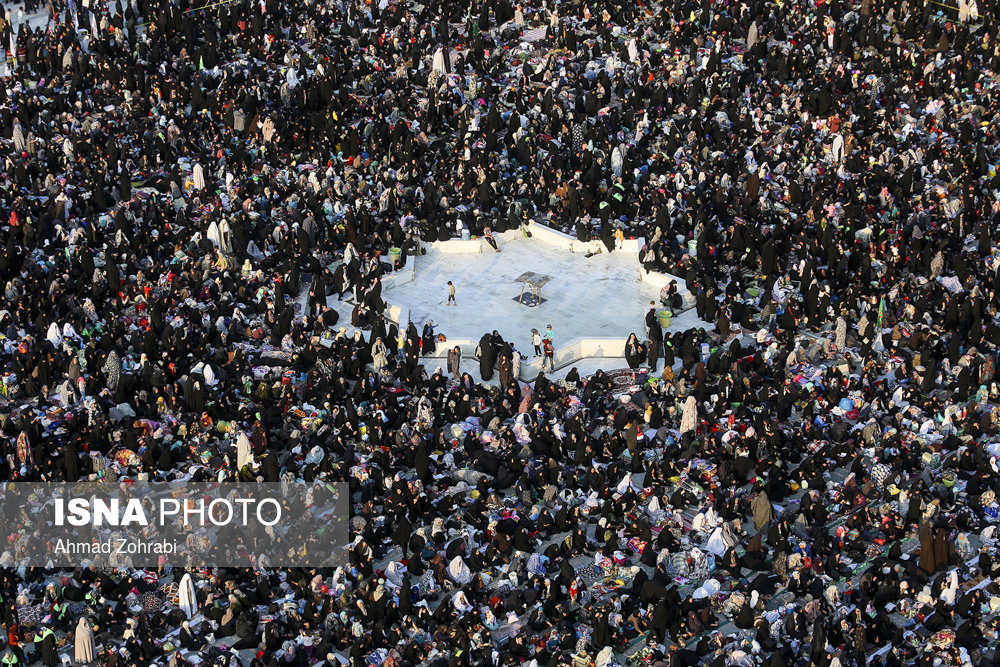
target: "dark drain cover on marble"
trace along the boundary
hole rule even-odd
[[[544,298],[535,299],[529,292],[521,295],[515,296],[512,300],[524,306],[533,307],[544,303],[548,300]]]

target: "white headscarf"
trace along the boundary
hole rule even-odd
[[[681,435],[687,432],[695,430],[697,424],[698,412],[697,402],[694,396],[689,396],[684,405],[679,431]]]
[[[385,570],[385,575],[386,585],[390,585],[396,588],[401,586],[403,579],[403,569],[401,563],[397,561],[391,561],[387,566]]]
[[[86,664],[94,661],[94,631],[85,617],[81,617],[75,632],[74,652],[75,662]]]
[[[48,329],[46,338],[53,346],[57,348],[61,346],[63,339],[58,323],[52,322]]]
[[[179,598],[179,606],[189,620],[197,613],[197,599],[190,573],[185,573],[180,583],[178,592]]]
[[[456,610],[466,613],[474,609],[473,608],[462,589],[453,594],[452,602]]]
[[[216,248],[221,247],[222,242],[221,235],[217,222],[213,220],[210,224],[205,236],[210,240]]]
[[[734,543],[730,534],[725,530],[725,526],[720,526],[714,530],[706,545],[706,550],[720,557],[724,556],[726,552]]]
[[[249,464],[252,466],[254,462],[254,458],[252,454],[252,445],[250,439],[242,432],[237,439],[237,468],[242,470],[245,465]]]
[[[465,585],[470,581],[472,576],[469,568],[464,562],[460,555],[455,557],[448,566],[449,577],[455,582],[461,585]]]

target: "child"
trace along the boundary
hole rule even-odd
[[[541,349],[542,339],[537,329],[532,328],[531,333],[531,341],[534,348],[534,358],[541,356]]]
[[[448,281],[448,290],[449,294],[447,304],[448,307],[453,305],[457,307],[457,303],[455,297],[456,291],[452,281]]]
[[[554,347],[551,339],[545,338],[543,341],[544,356],[542,364],[543,371],[548,366],[549,370],[554,370]]]
[[[554,335],[551,324],[549,324],[546,328],[545,336],[544,336],[546,340],[553,341]]]

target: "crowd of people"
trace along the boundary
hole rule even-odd
[[[1000,52],[994,7],[974,0],[664,0],[303,1],[73,0],[64,5],[5,6],[0,42],[9,46],[0,91],[2,423],[0,479],[17,482],[110,479],[350,482],[353,500],[351,562],[343,568],[48,568],[19,566],[16,542],[2,553],[3,663],[138,665],[310,666],[608,665],[992,665],[1000,626],[997,544],[1000,439],[997,115]],[[517,354],[495,331],[479,341],[479,378],[461,371],[458,347],[436,368],[433,325],[387,320],[381,280],[437,240],[514,231],[532,219],[615,250],[623,237],[642,238],[641,270],[675,274],[694,298],[701,329],[661,328],[655,310],[626,346],[627,369],[521,382]],[[672,311],[682,305],[675,286],[666,299]],[[532,335],[535,356],[550,337]]]

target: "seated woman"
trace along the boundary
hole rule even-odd
[[[719,566],[723,570],[727,571],[731,577],[739,577],[742,566],[739,559],[736,554],[734,547],[731,547],[723,557]]]
[[[657,264],[656,254],[650,249],[648,245],[644,245],[639,252],[639,262],[647,274],[655,269]]]
[[[215,632],[215,636],[218,638],[231,636],[236,633],[236,618],[231,605],[226,610],[219,624],[219,628]]]
[[[767,554],[762,544],[761,537],[759,534],[750,539],[747,550],[741,560],[742,567],[757,571],[766,571],[770,569],[770,565],[767,559]]]
[[[179,635],[179,642],[181,647],[189,651],[198,651],[202,649],[204,645],[201,641],[197,639],[194,633],[190,627],[189,621],[184,620]]]
[[[483,239],[498,253],[500,252],[496,239],[493,236],[492,231],[490,227],[485,227]]]

